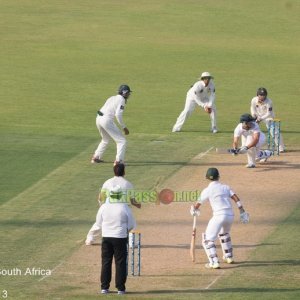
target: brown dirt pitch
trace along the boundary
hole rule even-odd
[[[236,157],[226,154],[218,154],[212,151],[194,158],[190,163],[174,174],[157,189],[161,190],[167,188],[175,191],[175,199],[170,205],[144,204],[141,210],[133,209],[138,223],[138,228],[142,233],[142,273],[140,277],[128,275],[127,286],[128,293],[134,298],[156,298],[159,294],[163,295],[177,291],[197,291],[212,288],[217,281],[221,280],[231,273],[238,264],[247,261],[250,254],[275,227],[282,220],[287,216],[297,204],[299,192],[299,180],[300,176],[299,161],[300,151],[294,150],[271,158],[269,162],[259,165],[254,169],[245,169],[246,158],[243,154]],[[234,208],[236,216],[231,233],[236,264],[232,265],[221,264],[221,270],[206,270],[204,264],[208,261],[201,246],[201,236],[211,215],[210,205],[206,203],[201,209],[201,215],[197,221],[197,239],[196,262],[192,263],[189,252],[192,230],[192,218],[189,212],[191,202],[180,199],[181,191],[190,196],[189,192],[200,191],[207,186],[208,182],[204,178],[208,167],[218,167],[221,176],[220,181],[227,184],[240,196],[245,208],[250,214],[250,224],[239,224],[238,209]],[[53,277],[61,278],[61,284],[66,280],[69,286],[75,286],[80,290],[80,294],[96,295],[99,291],[100,249],[99,245],[91,246],[82,245],[78,251],[55,271]],[[217,240],[217,252],[222,257],[220,246]],[[110,289],[114,290],[114,278]],[[76,289],[70,293],[76,294]]]

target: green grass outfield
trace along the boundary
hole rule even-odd
[[[87,0],[11,1],[0,0],[0,106],[0,209],[0,269],[36,267],[51,269],[71,255],[77,249],[95,217],[97,189],[110,176],[116,148],[112,143],[105,155],[106,164],[94,167],[88,162],[99,140],[95,124],[95,114],[106,98],[114,94],[120,83],[128,83],[134,91],[126,108],[124,119],[130,131],[126,161],[128,161],[127,177],[138,189],[150,189],[159,177],[165,178],[186,164],[194,156],[212,146],[229,147],[233,130],[241,114],[249,111],[250,101],[259,86],[265,86],[274,102],[276,115],[283,120],[282,127],[287,149],[299,149],[299,63],[300,55],[299,24],[300,2],[295,0],[237,1],[155,0],[149,1]],[[277,263],[272,273],[260,266],[261,272],[266,274],[258,281],[241,276],[236,287],[233,273],[231,281],[218,282],[217,290],[209,291],[211,299],[252,299],[262,296],[266,299],[299,299],[298,282],[283,282],[278,274],[291,271],[288,263]],[[186,91],[203,70],[214,74],[217,91],[218,125],[220,132],[214,137],[209,131],[210,123],[206,115],[197,109],[185,125],[183,133],[171,135],[171,129],[184,104]],[[38,277],[0,276],[0,292],[7,289],[10,299],[41,299]],[[291,252],[273,259],[279,261],[299,262],[299,252],[296,246],[299,209],[289,219],[288,223],[279,224],[277,231],[267,239],[271,241],[287,235],[294,236],[290,241]],[[257,249],[252,259],[267,260],[267,254]],[[154,295],[155,299],[177,296]],[[230,291],[223,288],[227,283],[233,287]],[[183,296],[198,298],[197,293]],[[42,298],[54,299],[50,293]],[[300,274],[293,270],[297,279]],[[252,288],[242,288],[246,284]]]

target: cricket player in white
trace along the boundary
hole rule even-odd
[[[115,162],[115,164],[119,162],[124,162],[125,153],[126,149],[126,139],[118,127],[114,122],[115,117],[122,128],[125,135],[129,135],[129,131],[123,121],[123,114],[128,97],[129,98],[131,91],[128,85],[121,85],[118,91],[118,95],[108,98],[104,105],[97,113],[96,121],[96,125],[102,138],[92,158],[91,163],[99,163],[103,162],[103,155],[108,145],[111,138],[114,140],[117,146],[117,152]]]
[[[272,122],[275,117],[272,100],[268,98],[267,97],[268,93],[266,89],[264,87],[260,87],[257,91],[257,96],[252,99],[251,102],[251,108],[250,106],[251,115],[255,118],[257,123],[263,122],[266,126],[268,130],[271,125],[273,127]],[[282,135],[280,133],[279,140],[279,149],[280,153],[285,151],[285,147],[283,141]],[[275,134],[275,143],[277,146],[278,142],[278,132],[276,129]],[[273,132],[272,128],[270,128],[270,132],[273,137]]]
[[[264,133],[260,131],[259,125],[256,123],[254,118],[249,114],[243,114],[240,118],[240,122],[237,126],[234,131],[233,145],[233,149],[237,149],[235,154],[242,154],[247,153],[247,158],[248,162],[246,166],[248,168],[255,168],[256,164],[256,161],[265,162],[269,157],[273,155],[273,152],[269,150],[260,150],[261,146],[265,143],[265,137]],[[242,147],[238,148],[240,136],[242,141]]]
[[[218,169],[214,168],[209,168],[206,174],[206,178],[211,181],[207,187],[201,193],[196,204],[192,206],[190,211],[192,216],[200,214],[199,207],[209,200],[213,213],[213,215],[208,224],[205,233],[202,234],[202,244],[209,261],[205,266],[206,268],[219,269],[220,265],[216,249],[215,241],[219,238],[223,254],[223,259],[226,263],[230,264],[234,262],[233,256],[233,252],[230,233],[231,227],[234,220],[234,212],[231,203],[231,199],[236,203],[240,213],[240,221],[243,223],[249,223],[249,214],[246,213],[238,196],[232,191],[230,187],[219,182],[219,177],[220,177]]]
[[[125,164],[120,163],[113,166],[114,174],[115,176],[105,181],[103,185],[99,194],[98,201],[100,206],[103,202],[108,203],[114,203],[115,195],[117,196],[119,202],[123,201],[123,203],[128,203],[128,199],[132,205],[138,208],[141,208],[141,204],[137,202],[134,198],[133,185],[129,181],[124,178],[125,174]],[[97,223],[94,223],[87,235],[85,243],[88,246],[96,244],[96,239],[100,236],[101,230]],[[129,234],[130,238],[132,238],[132,234]]]
[[[209,72],[205,72],[201,74],[200,81],[198,81],[187,91],[186,101],[184,109],[181,113],[177,119],[176,123],[173,127],[172,132],[180,132],[183,125],[187,119],[192,113],[197,105],[201,106],[205,111],[205,112],[209,114],[211,122],[211,130],[213,133],[217,133],[216,109],[215,100],[216,96],[215,91],[215,86],[213,82],[213,76]]]

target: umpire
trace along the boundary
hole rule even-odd
[[[131,211],[126,202],[122,201],[122,196],[124,193],[120,186],[116,185],[110,192],[110,197],[112,201],[106,201],[99,209],[96,219],[96,224],[102,229],[102,246],[101,250],[102,254],[102,260],[101,275],[100,279],[101,283],[101,294],[108,294],[112,275],[112,261],[114,257],[116,270],[115,279],[115,285],[118,291],[118,294],[125,294],[126,289],[125,285],[127,277],[127,250],[128,232],[136,227],[136,223]],[[114,167],[121,169],[124,168],[124,164],[119,164]]]

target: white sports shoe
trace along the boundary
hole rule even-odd
[[[91,240],[86,240],[85,243],[85,245],[90,246],[95,244],[95,241]]]
[[[256,167],[255,164],[248,164],[244,167],[249,168],[255,168]]]
[[[260,159],[259,162],[261,163],[265,163],[268,159],[270,157],[265,157],[267,158]]]
[[[213,127],[212,130],[213,135],[214,134],[218,132],[218,131],[216,127]]]
[[[180,129],[173,128],[172,131],[173,132],[180,132]]]
[[[125,166],[125,162],[121,160],[119,161],[117,161],[115,160],[113,165],[115,166],[119,164],[124,164]]]
[[[220,264],[217,262],[213,263],[207,263],[205,264],[205,268],[210,269],[220,269]]]
[[[91,160],[91,163],[100,163],[105,162],[103,160],[96,156],[93,156]]]
[[[109,290],[107,289],[102,289],[101,292],[101,294],[108,294],[109,292]]]
[[[226,262],[228,264],[233,264],[234,262],[234,261],[233,257],[226,257],[228,258],[224,257],[223,258],[224,262]]]

